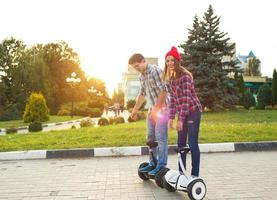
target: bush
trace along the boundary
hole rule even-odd
[[[8,105],[6,109],[1,109],[0,112],[0,121],[6,121],[20,119],[20,115],[21,115],[18,109],[16,104],[12,104]]]
[[[250,107],[254,107],[256,104],[256,103],[255,99],[253,95],[250,91],[246,91],[244,94],[243,99],[243,104],[244,108],[249,109]]]
[[[92,117],[101,117],[103,113],[103,109],[97,108],[88,108],[89,112],[89,116]]]
[[[130,115],[127,120],[129,122],[134,122],[136,121],[132,119]]]
[[[10,134],[17,133],[17,128],[13,127],[10,127],[6,129],[6,134]]]
[[[128,100],[127,103],[127,107],[126,105],[127,109],[135,108],[134,107],[136,103],[136,100]]]
[[[30,124],[28,128],[29,132],[37,132],[42,130],[42,123],[37,121],[30,123]]]
[[[129,121],[127,122],[134,122],[140,120],[145,120],[147,116],[146,116],[145,112],[141,111],[140,110],[137,114],[137,119],[135,120],[132,119],[130,115],[127,120]]]
[[[125,123],[125,121],[123,117],[115,117],[114,120],[115,125],[116,124]]]
[[[95,125],[95,123],[90,119],[83,119],[85,120],[81,120],[80,125],[80,127],[87,127]]]
[[[100,126],[104,126],[109,125],[109,123],[108,119],[107,119],[103,117],[101,117],[98,122],[99,127]]]
[[[103,113],[103,109],[99,108],[92,108],[88,107],[86,102],[78,102],[74,104],[73,113],[73,115],[82,116],[99,117],[101,117]],[[71,103],[67,103],[67,104],[62,105],[58,113],[58,115],[71,115]]]
[[[138,120],[142,120],[146,119],[147,116],[146,116],[145,112],[141,111],[140,110],[137,114]]]
[[[70,110],[64,109],[60,109],[57,114],[57,115],[62,116],[70,116],[71,112]]]
[[[44,122],[49,120],[49,110],[46,104],[46,103],[45,99],[41,93],[32,93],[28,99],[27,103],[25,107],[24,116],[23,114],[23,119],[25,123],[33,122],[35,121]]]
[[[265,109],[265,106],[273,104],[272,103],[272,94],[271,89],[268,84],[263,84],[259,89],[257,96],[257,109]]]
[[[104,104],[103,100],[102,100],[98,98],[94,98],[96,99],[92,99],[88,102],[87,106],[90,108],[97,108],[101,110],[105,109],[104,108]]]
[[[109,119],[109,123],[110,125],[114,124],[114,117],[110,117]]]

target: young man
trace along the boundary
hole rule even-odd
[[[158,161],[157,165],[153,170],[153,161],[150,161],[148,166],[141,169],[142,172],[149,172],[149,176],[154,176],[159,170],[167,165],[168,151],[168,112],[166,106],[168,99],[167,92],[168,94],[168,89],[162,81],[162,70],[158,67],[154,65],[147,64],[143,55],[139,54],[133,54],[129,60],[129,64],[137,71],[141,74],[139,78],[141,85],[140,93],[138,94],[136,102],[131,114],[131,118],[136,119],[137,117],[137,113],[144,101],[146,96],[149,107],[147,119],[147,141],[158,141],[158,147],[153,149],[154,155]]]

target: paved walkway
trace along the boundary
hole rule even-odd
[[[69,122],[64,123],[60,122],[61,123],[52,123],[47,125],[49,126],[43,128],[42,132],[46,132],[54,130],[60,130],[71,129],[73,125],[74,126],[77,128],[80,128],[80,124],[79,120],[75,120],[68,123]],[[124,112],[120,112],[119,116],[123,117],[126,123],[127,121],[128,123],[128,118],[130,114],[127,110],[122,111]],[[116,116],[114,115],[116,114],[112,111],[107,112],[109,113],[103,113],[102,117],[108,118]],[[17,133],[20,134],[25,134],[29,132],[27,126],[26,127],[26,128],[20,130],[19,129]],[[100,118],[100,117],[98,118],[91,118],[92,121],[94,121],[96,128],[98,125],[98,121]],[[7,134],[3,131],[0,131],[0,136]]]
[[[90,199],[120,199],[175,200],[188,199],[186,193],[176,192],[170,193],[163,189],[157,187],[153,181],[143,181],[138,178],[137,173],[137,166],[148,158],[147,156],[134,156],[132,157],[115,157],[83,159],[59,159],[37,160],[7,161],[0,162],[0,199],[26,200],[33,199],[67,200],[74,199],[79,200]],[[217,153],[201,154],[201,175],[206,182],[208,191],[205,199],[212,200],[218,199],[241,200],[253,199],[270,200],[276,199],[277,195],[277,151],[269,152]],[[169,155],[169,167],[176,169],[177,155]],[[190,155],[188,161],[190,164]]]

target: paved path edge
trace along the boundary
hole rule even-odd
[[[148,155],[148,147],[144,146],[131,146],[129,147],[116,147],[94,148],[86,148],[68,149],[46,150],[38,150],[20,151],[4,152],[0,152],[0,160],[11,160],[34,159],[40,159],[63,158],[78,158],[97,157],[110,156],[108,157],[121,156],[131,156]],[[219,143],[199,144],[201,154],[202,153],[227,152],[255,151],[270,151],[277,150],[277,141],[267,141],[263,142],[250,142],[228,143]],[[176,147],[176,145],[169,145],[169,154],[173,154]]]

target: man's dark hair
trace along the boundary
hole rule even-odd
[[[143,55],[138,53],[134,54],[129,58],[128,64],[130,65],[133,64],[137,62],[140,63],[141,61],[145,59]]]

